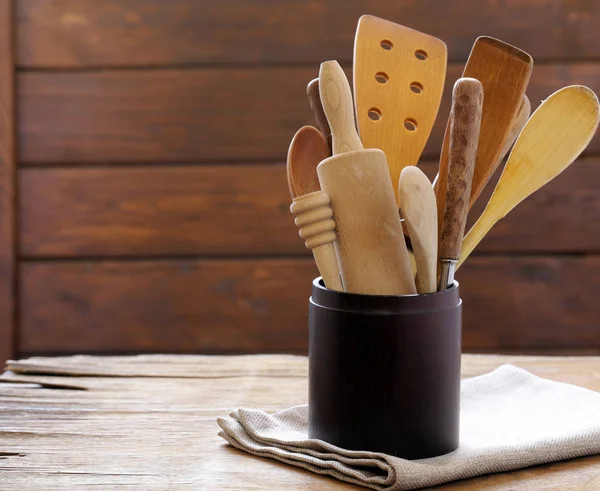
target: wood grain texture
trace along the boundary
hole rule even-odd
[[[284,157],[291,138],[297,129],[313,119],[305,94],[307,82],[316,77],[318,66],[311,68],[296,67],[244,69],[214,68],[208,69],[46,73],[21,73],[18,77],[19,130],[20,158],[22,163],[41,164],[129,163],[134,162],[226,162],[281,161]],[[527,91],[534,109],[552,92],[566,85],[583,84],[600,93],[600,64],[572,64],[537,66]],[[451,65],[448,70],[445,93],[437,120],[425,150],[425,156],[439,156],[449,108],[452,85],[462,72],[462,65]],[[590,144],[589,153],[600,153],[600,136]]]
[[[401,171],[398,187],[398,195],[400,203],[400,212],[404,219],[411,243],[416,265],[416,272],[415,281],[418,294],[436,292],[438,249],[437,222],[437,210],[434,191],[429,179],[418,167],[408,166]]]
[[[481,216],[465,236],[458,267],[470,254],[495,223],[504,217],[522,201],[560,174],[580,155],[596,132],[600,119],[600,104],[596,95],[589,88],[582,86],[570,86],[559,90],[546,99],[530,118],[516,141],[496,187]]]
[[[36,353],[100,352],[305,352],[307,348],[307,315],[311,281],[317,274],[312,258],[299,259],[272,259],[203,261],[199,260],[70,262],[24,262],[21,269],[20,307],[22,314],[22,328],[19,338],[19,352]],[[507,351],[568,353],[577,352],[600,353],[598,322],[600,315],[597,292],[600,287],[600,257],[539,257],[473,257],[457,274],[463,300],[464,331],[463,346],[465,351]]]
[[[346,75],[338,62],[333,60],[321,63],[319,74],[319,91],[322,107],[325,114],[331,131],[332,141],[332,155],[353,151],[362,150],[363,146],[357,132],[352,92]]]
[[[14,355],[16,322],[14,315],[14,306],[15,298],[14,294],[15,248],[15,202],[15,178],[16,156],[15,127],[14,61],[13,50],[13,0],[0,0],[0,362]]]
[[[317,126],[326,140],[328,144],[330,155],[332,150],[332,136],[328,121],[322,105],[319,86],[319,79],[315,78],[308,83],[307,88],[307,97]]]
[[[361,138],[365,148],[379,148],[385,152],[396,199],[399,205],[397,184],[403,167],[417,165],[430,134],[438,113],[446,77],[447,51],[445,43],[441,40],[403,25],[370,15],[363,15],[359,20],[355,38],[353,75],[357,120]]]
[[[170,0],[76,0],[18,0],[18,63],[24,67],[62,67],[139,66],[202,63],[318,63],[325,59],[352,60],[352,42],[358,18],[365,12],[400,23],[442,39],[448,44],[450,60],[465,60],[476,37],[484,33],[522,47],[538,60],[600,58],[600,36],[595,28],[600,22],[600,9],[595,2],[582,0],[542,3],[538,0],[516,0],[509,2],[477,2],[473,0],[460,0],[451,2],[398,0],[347,0],[341,10],[337,0],[321,0],[311,3],[295,0],[255,2],[244,0]]]
[[[295,216],[295,223],[299,229],[299,234],[305,241],[305,246],[312,251],[319,273],[322,277],[326,287],[332,290],[344,291],[342,284],[334,243],[337,237],[336,230],[336,224],[334,220],[329,196],[320,190],[294,198],[290,210]]]
[[[122,357],[103,357],[35,358],[11,363],[0,379],[1,425],[7,434],[0,443],[4,486],[16,490],[57,489],[72,491],[118,488],[126,491],[144,489],[169,489],[173,491],[205,489],[278,491],[282,489],[331,491],[356,490],[361,488],[268,459],[260,458],[236,451],[224,443],[215,430],[215,420],[236,407],[258,408],[270,413],[307,402],[307,361],[305,357],[279,355],[236,357],[147,355]],[[449,483],[435,488],[444,491],[508,490],[537,491],[541,489],[594,490],[600,483],[600,456],[592,456]],[[598,372],[600,361],[597,357],[545,357],[462,355],[461,376],[465,378],[485,374],[504,364],[513,364],[539,376],[600,391]],[[36,367],[37,373],[27,374],[27,367]]]
[[[378,149],[366,149],[334,155],[320,163],[317,169],[322,189],[331,198],[331,206],[336,224],[337,241],[336,246],[340,271],[345,292],[378,295],[399,295],[416,293],[412,271],[384,152]]]
[[[291,198],[320,191],[320,186],[316,168],[321,161],[330,156],[329,148],[324,136],[314,126],[303,126],[296,133],[291,141],[287,156],[286,165],[287,177]]]
[[[493,38],[482,36],[476,40],[463,72],[463,77],[470,77],[480,81],[485,95],[482,112],[476,162],[472,182],[469,208],[473,205],[500,163],[505,144],[510,137],[513,125],[521,106],[532,73],[533,61],[529,54],[513,46]],[[442,145],[439,172],[435,182],[435,187],[438,204],[438,218],[440,222],[440,235],[447,191],[448,164],[449,154],[450,124],[448,124]]]
[[[19,170],[20,254],[25,257],[106,257],[110,256],[137,257],[142,255],[251,254],[309,254],[298,235],[289,211],[290,199],[286,184],[285,165],[178,166],[172,165],[147,168],[65,168],[61,169],[29,168]],[[476,249],[481,252],[600,252],[600,230],[592,225],[600,219],[600,195],[596,187],[600,179],[600,158],[582,158],[563,174],[522,203],[507,217],[499,222]],[[469,223],[479,216],[492,191],[489,186],[470,213]],[[431,179],[437,171],[437,162],[430,161],[420,166]]]
[[[470,78],[461,78],[454,85],[449,135],[448,163],[446,180],[443,218],[441,219],[439,254],[441,260],[455,261],[459,259],[469,206],[473,178],[478,151],[484,96],[483,86],[478,80]]]

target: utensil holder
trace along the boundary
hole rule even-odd
[[[345,449],[380,452],[407,459],[417,459],[438,456],[455,450],[459,443],[460,367],[461,353],[461,304],[458,283],[446,291],[429,294],[401,296],[362,295],[329,290],[318,277],[313,282],[312,295],[309,302],[309,437],[322,440]]]

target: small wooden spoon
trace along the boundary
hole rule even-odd
[[[295,222],[299,229],[299,234],[305,241],[305,246],[312,250],[315,261],[326,287],[334,290],[343,291],[341,279],[334,244],[336,239],[335,226],[329,196],[320,189],[316,168],[319,163],[329,156],[329,150],[323,135],[315,128],[311,126],[303,126],[293,137],[288,153],[287,162],[287,172],[288,184],[293,201],[290,210],[295,216]]]
[[[438,246],[437,229],[437,210],[435,196],[431,183],[426,175],[418,168],[414,166],[408,166],[402,170],[398,186],[398,194],[402,212],[410,237],[416,263],[416,287],[419,294],[436,292],[437,250]]]
[[[497,185],[483,213],[464,239],[461,256],[457,267],[461,265],[496,222],[508,214],[514,207],[563,171],[581,154],[596,132],[600,118],[600,109],[597,96],[588,87],[578,86],[568,86],[556,92],[546,99],[532,115],[517,140]]]
[[[327,142],[319,130],[312,126],[303,126],[295,134],[290,145],[287,158],[287,175],[288,185],[292,198],[321,190],[316,169],[318,164],[323,160],[330,156]]]
[[[469,204],[470,209],[501,161],[501,156],[522,103],[531,74],[533,66],[532,58],[522,50],[494,38],[482,36],[476,39],[462,76],[479,80],[483,86],[484,98],[479,142]],[[440,235],[445,206],[446,189],[448,169],[449,123],[445,135],[441,154],[439,172],[434,184],[438,206],[438,218]]]

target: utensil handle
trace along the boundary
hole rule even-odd
[[[448,174],[445,207],[439,253],[440,259],[458,260],[460,256],[470,197],[474,169],[476,160],[483,102],[483,90],[482,85],[478,80],[470,78],[461,78],[456,83],[453,90],[452,117],[450,128]]]
[[[305,241],[305,246],[313,251],[313,256],[326,287],[333,290],[343,291],[339,268],[333,243],[336,239],[335,229],[336,225],[333,219],[333,212],[331,208],[329,196],[322,191],[318,191],[294,198],[290,210],[295,216],[295,222],[299,229],[299,234]]]
[[[326,61],[321,64],[319,75],[319,84],[321,103],[332,133],[332,149],[334,155],[351,151],[362,150],[363,146],[357,132],[356,127],[352,94],[346,75],[337,61]]]
[[[319,79],[317,78],[310,81],[307,86],[307,95],[311,109],[315,118],[316,123],[319,129],[325,138],[328,144],[330,152],[332,151],[332,139],[331,130],[328,123],[326,114],[325,113],[321,102],[319,84]]]

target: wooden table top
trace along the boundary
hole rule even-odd
[[[251,456],[229,447],[217,434],[216,418],[239,406],[275,411],[307,402],[307,360],[303,356],[265,355],[229,357],[145,355],[133,357],[88,357],[34,358],[10,363],[0,382],[0,488],[23,491],[52,489],[71,490],[99,489],[172,490],[248,489],[265,490],[339,490],[360,488],[267,459]],[[600,455],[456,482],[438,487],[445,490],[495,490],[600,489]],[[600,357],[532,357],[481,355],[463,355],[463,378],[483,374],[505,363],[515,364],[545,378],[566,382],[600,391]]]

